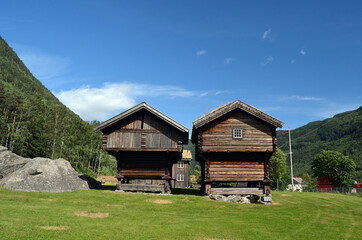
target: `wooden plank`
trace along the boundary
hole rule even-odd
[[[223,181],[230,182],[247,181],[262,181],[264,180],[264,176],[246,177],[234,177],[225,175],[223,176],[210,176],[209,179],[211,181]]]
[[[263,194],[263,189],[261,188],[211,188],[211,194],[215,194],[234,195],[246,195],[250,194],[255,195]]]
[[[128,152],[126,151],[135,152],[139,151],[142,152],[152,151],[157,152],[178,152],[178,149],[176,148],[120,148],[112,147],[108,147],[103,150],[108,151],[113,151]]]
[[[229,171],[223,171],[213,170],[209,170],[209,174],[212,175],[212,174],[217,175],[264,175],[264,169],[260,170],[256,170],[252,171],[250,170],[244,171],[236,170],[232,169],[231,171],[229,168]]]
[[[238,165],[227,165],[229,164],[212,165],[210,163],[209,169],[215,169],[230,170],[230,168],[242,170],[255,169],[264,169],[264,165],[262,164]]]
[[[126,191],[144,192],[150,192],[161,193],[165,192],[165,187],[164,185],[148,184],[122,184],[121,189],[121,190]]]

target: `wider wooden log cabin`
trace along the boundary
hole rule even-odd
[[[95,128],[103,132],[103,150],[114,156],[117,160],[117,180],[118,178],[117,190],[130,191],[159,192],[163,193],[170,192],[172,177],[172,165],[182,158],[183,144],[188,144],[188,129],[144,102],[104,122]],[[142,179],[141,182],[136,180]]]
[[[255,108],[238,100],[218,108],[198,119],[193,124],[191,141],[195,144],[196,160],[201,164],[203,184],[202,185],[202,190],[205,194],[242,195],[251,195],[270,194],[269,161],[270,157],[276,150],[276,127],[281,128],[284,123],[266,114]],[[235,188],[227,188],[222,186],[235,184]]]

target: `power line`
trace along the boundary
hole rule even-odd
[[[330,119],[327,119],[327,121],[318,127],[308,132],[303,135],[300,136],[296,138],[294,138],[294,142],[297,138],[298,139],[307,135],[317,130],[328,123],[329,122],[328,120]],[[288,141],[286,144],[285,142],[282,146],[278,147],[281,148],[285,146],[287,143],[288,145]],[[283,131],[288,131],[286,130],[280,130]]]

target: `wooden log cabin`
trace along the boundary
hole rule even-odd
[[[172,172],[173,180],[174,178],[173,187],[186,188],[190,186],[189,180],[190,178],[190,163],[192,159],[192,155],[190,150],[183,150],[182,156],[181,160],[180,160],[173,164]]]
[[[114,156],[117,160],[117,190],[126,191],[136,191],[149,192],[170,193],[172,178],[172,165],[182,159],[183,144],[188,144],[188,129],[144,102],[104,122],[97,127],[103,134],[103,150]]]
[[[239,195],[259,196],[260,195],[269,196],[270,192],[269,163],[270,158],[277,148],[276,137],[276,128],[281,128],[283,123],[253,107],[238,100],[218,108],[198,119],[193,124],[191,141],[195,144],[196,160],[201,164],[202,174],[202,192],[206,194]]]

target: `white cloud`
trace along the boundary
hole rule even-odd
[[[265,66],[274,60],[275,59],[271,56],[266,56],[265,58],[264,56],[264,60],[261,62],[261,66]]]
[[[206,54],[206,50],[200,50],[196,52],[197,57],[198,56],[201,56]]]
[[[303,49],[301,49],[300,52],[300,54],[304,56],[305,54],[306,56],[306,51]]]
[[[55,94],[59,99],[62,102],[73,111],[79,115],[83,120],[104,120],[111,116],[116,114],[135,105],[138,98],[153,97],[163,97],[174,98],[179,97],[183,98],[192,97],[203,97],[209,94],[208,92],[191,91],[178,86],[169,86],[141,84],[126,83],[117,83],[111,84],[107,83],[99,88],[93,88],[89,86],[84,86],[80,88],[60,92]]]
[[[291,62],[291,64],[294,64],[296,61],[296,59],[292,59]]]
[[[232,63],[235,59],[231,58],[225,58],[224,60],[224,64],[228,64]]]
[[[287,97],[287,99],[294,99],[302,101],[321,101],[325,99],[316,97],[304,96],[298,96],[294,95],[294,96]]]
[[[266,30],[263,34],[262,38],[263,40],[267,38],[268,38],[269,33],[270,35],[271,29],[267,29],[269,30]],[[270,37],[269,36],[269,38],[270,38]]]
[[[357,104],[354,105],[337,105],[329,107],[329,109],[322,111],[320,111],[315,115],[320,116],[326,118],[330,118],[337,114],[358,109],[361,106]]]
[[[46,80],[61,76],[67,72],[67,69],[70,64],[70,60],[64,57],[48,54],[38,52],[28,51],[20,52],[19,57],[29,69],[35,77],[41,80]]]

